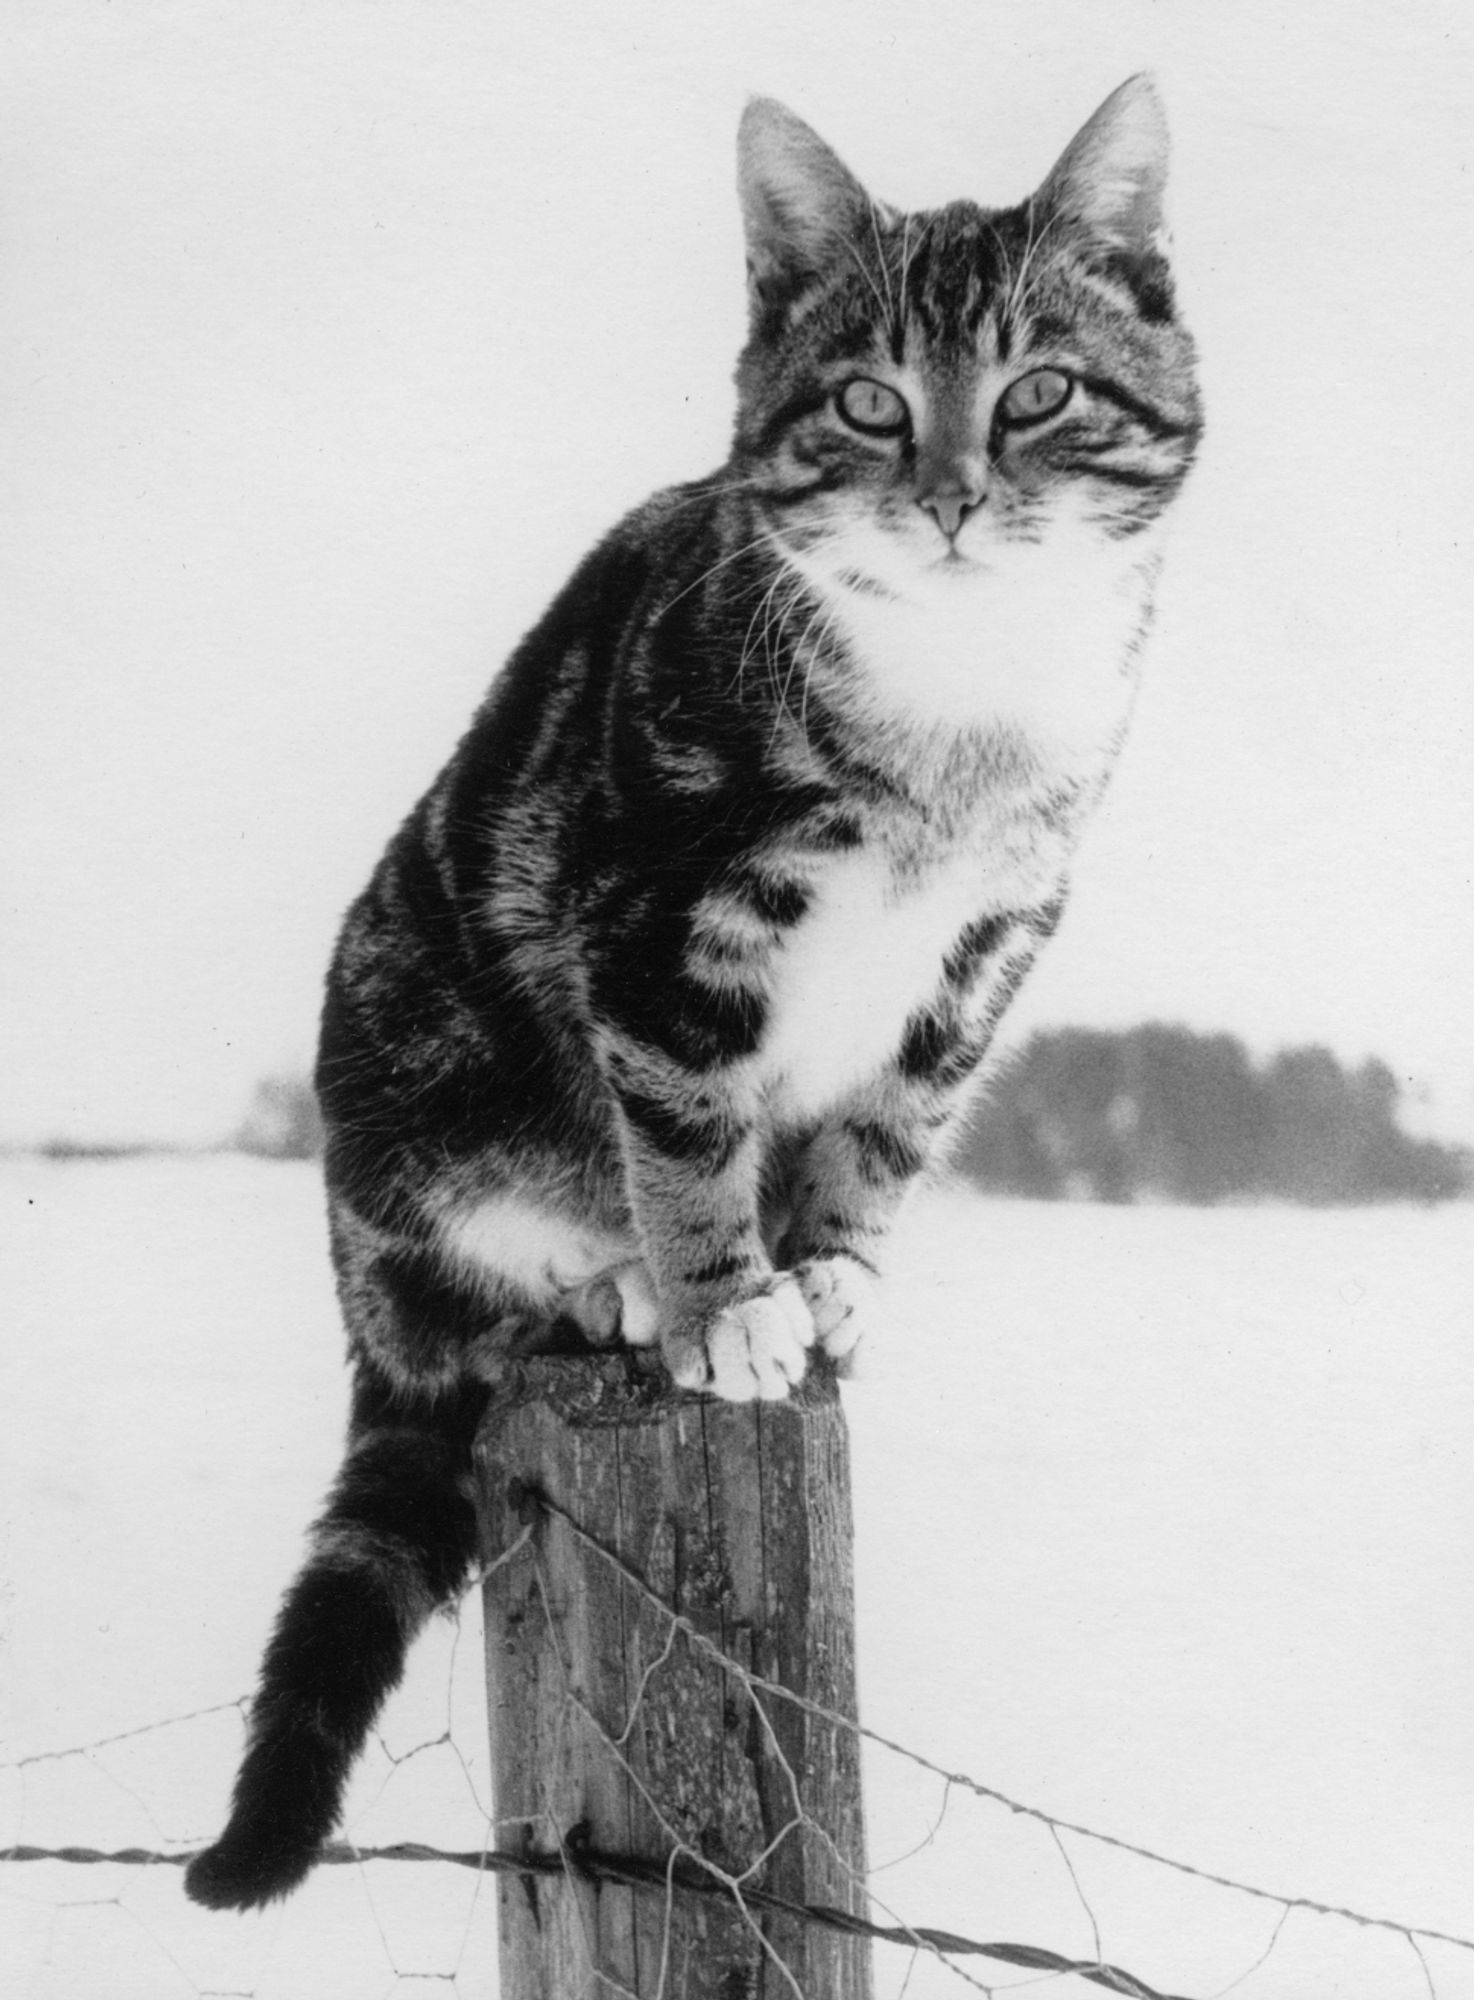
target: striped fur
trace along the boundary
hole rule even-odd
[[[1176,317],[1159,213],[1165,142],[1152,89],[1137,79],[1108,100],[1029,203],[901,215],[871,200],[821,141],[776,104],[749,106],[739,149],[752,298],[733,451],[719,473],[652,499],[595,549],[499,677],[445,772],[406,822],[347,920],[328,985],[319,1066],[335,1261],[356,1379],[346,1462],[268,1649],[230,1826],[186,1878],[198,1901],[244,1908],[292,1888],[335,1823],[346,1772],[422,1618],[454,1590],[475,1550],[468,1450],[485,1397],[510,1358],[559,1338],[658,1340],[677,1383],[734,1398],[783,1396],[817,1344],[842,1361],[859,1338],[890,1219],[957,1119],[1004,1008],[1060,915],[1069,858],[1126,729],[1159,554],[1158,527],[1189,466],[1200,427],[1190,344]]]

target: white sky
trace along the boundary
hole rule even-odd
[[[881,196],[907,204],[1021,198],[1109,89],[1143,65],[1158,71],[1176,136],[1173,208],[1185,296],[1203,351],[1211,435],[1180,524],[1134,740],[1080,866],[1072,909],[1015,1022],[1179,1019],[1253,1042],[1319,1039],[1433,1085],[1453,1124],[1474,1131],[1470,523],[1474,518],[1472,36],[1464,6],[1059,0],[497,7],[480,0],[254,0],[251,6],[20,0],[0,27],[0,516],[1,828],[0,1135],[212,1136],[234,1121],[263,1070],[309,1061],[320,981],[338,914],[456,738],[492,670],[593,539],[629,504],[724,457],[743,298],[732,135],[747,93],[778,95],[814,124]]]

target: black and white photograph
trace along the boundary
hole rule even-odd
[[[1474,376],[1474,27],[1457,7],[1082,0],[544,0],[16,0],[0,28],[0,1195],[0,1394],[0,1984],[28,2000],[928,2000],[1037,1991],[1067,2000],[1474,2000],[1474,1041]]]

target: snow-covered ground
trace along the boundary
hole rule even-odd
[[[1468,1208],[1310,1213],[984,1204],[958,1195],[917,1205],[898,1250],[889,1330],[847,1392],[855,1455],[862,1710],[870,1727],[1047,1813],[1269,1891],[1474,1936],[1474,1617],[1469,1608],[1474,1370],[1467,1328],[1474,1248]],[[344,1383],[313,1170],[226,1159],[0,1163],[6,1250],[0,1371],[8,1442],[0,1472],[0,1842],[157,1847],[198,1841],[218,1828],[240,1727],[230,1707],[76,1757],[28,1761],[242,1696],[278,1594],[338,1454]],[[0,1868],[0,1977],[23,2000],[208,1994],[349,1996],[494,1993],[493,1895],[466,1870],[386,1864],[320,1871],[294,1901],[262,1918],[211,1917],[185,1904],[176,1871],[35,1864]],[[1088,1956],[1099,1952],[1161,1988],[1206,1999],[1239,1979],[1268,1945],[1284,1910],[1142,1861],[973,1799],[884,1754],[867,1773],[874,1888],[906,1920]],[[407,1837],[478,1848],[485,1832],[480,1672],[473,1606],[426,1637],[383,1731],[395,1756],[450,1729],[454,1739],[395,1767],[376,1752],[356,1785],[350,1830],[363,1843]],[[1296,1910],[1261,1968],[1234,1989],[1251,2000],[1393,2000],[1474,1995],[1474,1956]],[[967,1990],[950,1972],[911,1969],[907,2000]],[[896,1995],[910,1970],[905,1952],[878,1947],[879,1993]],[[1039,1977],[972,1960],[972,1974],[996,1990]]]

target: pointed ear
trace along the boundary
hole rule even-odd
[[[1039,204],[1107,247],[1139,255],[1159,250],[1164,233],[1162,206],[1168,159],[1168,135],[1161,103],[1151,77],[1141,73],[1125,82],[1104,102],[1071,143],[1040,190]]]
[[[855,240],[872,207],[868,195],[830,148],[802,121],[773,99],[750,99],[742,118],[738,138],[739,190],[746,237],[749,279],[759,294],[799,287],[833,259],[838,243]]]

